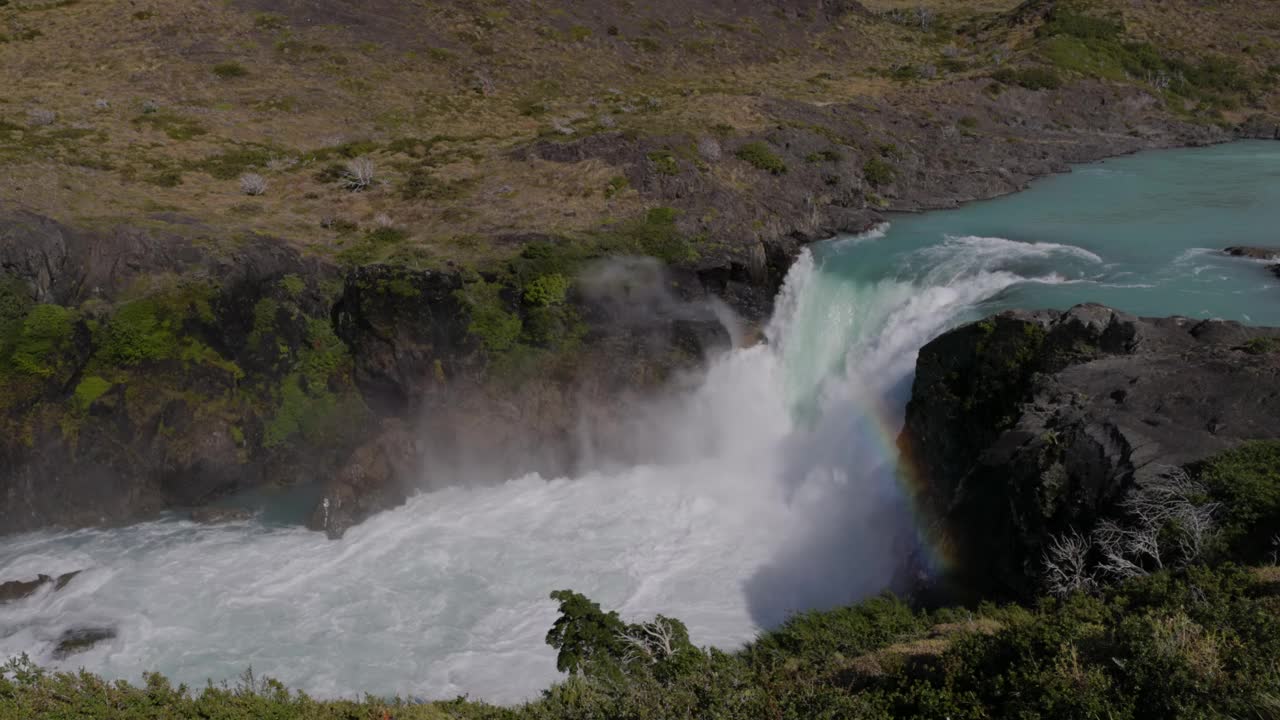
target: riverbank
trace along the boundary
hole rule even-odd
[[[1275,84],[1266,45],[1237,34],[1264,33],[1269,4],[1164,17],[1151,11],[1033,2],[1010,8],[951,3],[926,17],[854,4],[764,7],[730,19],[718,4],[645,8],[650,20],[565,13],[544,26],[518,9],[482,15],[446,3],[428,13],[390,2],[376,13],[325,6],[308,15],[291,7],[195,5],[209,48],[182,32],[167,7],[124,13],[107,5],[0,8],[19,40],[0,47],[24,77],[15,87],[51,86],[78,61],[122,62],[115,50],[92,54],[94,43],[125,36],[168,62],[175,85],[142,71],[128,89],[94,72],[82,84],[103,98],[32,92],[4,111],[2,157],[12,177],[1,227],[4,467],[0,530],[114,524],[210,502],[242,489],[321,482],[310,525],[336,537],[369,514],[401,503],[413,490],[453,482],[463,469],[494,478],[534,469],[555,476],[636,457],[626,438],[625,397],[658,393],[720,349],[753,338],[798,251],[809,241],[875,225],[885,212],[937,208],[1007,193],[1070,164],[1146,149],[1276,135]],[[58,65],[39,62],[51,47],[88,26],[101,28]],[[501,62],[483,48],[497,44],[532,63]],[[746,322],[722,329],[722,302]],[[413,109],[398,100],[409,83],[421,89]],[[619,89],[603,79],[619,67],[631,73]],[[252,174],[267,184],[260,195],[239,181]],[[374,168],[368,183],[351,181],[362,162]],[[1187,22],[1199,28],[1194,42],[1178,34]]]

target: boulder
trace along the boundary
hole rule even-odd
[[[1280,248],[1272,247],[1244,246],[1232,246],[1224,249],[1225,253],[1231,256],[1259,260],[1273,260],[1280,259]]]
[[[403,504],[408,497],[412,480],[411,474],[419,467],[422,446],[404,424],[396,420],[386,420],[383,425],[381,434],[374,440],[356,449],[347,463],[327,485],[307,524],[309,529],[325,532],[330,539],[338,539],[351,527],[374,514]]]
[[[68,629],[59,638],[52,653],[54,660],[63,660],[70,656],[87,651],[102,641],[113,639],[117,636],[117,632],[114,628],[106,627],[83,627]]]
[[[933,521],[934,540],[954,550],[961,587],[1004,595],[1031,595],[1037,588],[1046,541],[1073,527],[1086,532],[1110,512],[1129,489],[1250,440],[1280,437],[1274,418],[1280,410],[1280,354],[1269,350],[1280,343],[1256,339],[1280,337],[1280,329],[1249,328],[1232,322],[1137,318],[1099,305],[1083,305],[1067,311],[1009,312],[946,333],[922,348],[900,445],[922,473],[923,487],[918,500]]]
[[[10,602],[28,597],[47,585],[52,584],[55,592],[62,589],[76,576],[82,571],[78,570],[62,574],[56,577],[40,574],[35,579],[27,581],[10,581],[0,584],[0,603]]]

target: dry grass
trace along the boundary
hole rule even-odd
[[[999,622],[988,618],[976,618],[967,622],[938,624],[931,629],[926,637],[894,644],[849,660],[845,669],[853,679],[866,679],[884,675],[905,664],[940,656],[961,636],[975,634],[991,635],[1004,628]]]
[[[0,120],[19,129],[0,133],[0,200],[70,221],[142,216],[161,210],[187,216],[230,237],[247,230],[280,236],[325,252],[341,250],[347,240],[317,229],[321,216],[339,216],[362,224],[381,212],[403,221],[412,241],[439,255],[457,254],[457,238],[537,231],[580,231],[644,207],[634,193],[606,199],[603,188],[623,170],[603,163],[551,164],[519,160],[512,150],[568,124],[579,134],[594,132],[602,117],[615,131],[644,136],[706,133],[719,126],[750,134],[771,127],[770,98],[819,104],[874,98],[927,104],[929,84],[906,87],[883,76],[894,63],[937,63],[943,43],[909,28],[855,15],[834,22],[806,13],[787,15],[770,6],[661,0],[630,11],[569,3],[552,11],[524,4],[384,0],[363,4],[318,0],[289,16],[297,4],[268,0],[194,0],[183,2],[100,0],[29,12],[21,2],[0,7],[0,34],[23,39],[0,43]],[[1249,3],[1217,4],[1210,8],[1127,1],[1122,7],[1136,30],[1175,43],[1195,43],[1194,30],[1224,48],[1263,47],[1276,32]],[[276,149],[270,166],[236,168],[264,176],[272,189],[248,206],[236,183],[191,168],[203,159],[248,145]],[[350,158],[316,158],[326,147],[367,140],[382,183],[354,195],[315,176],[325,165]],[[403,201],[397,189],[424,161],[439,178],[467,182],[465,198]],[[1012,0],[927,1],[953,19],[1010,9]],[[421,159],[387,149],[398,138],[448,136]],[[31,107],[55,113],[53,126],[27,127]],[[218,77],[212,68],[233,63],[247,70],[243,76]],[[871,0],[873,11],[916,5],[904,0]],[[957,38],[959,53],[978,58],[984,48]]]

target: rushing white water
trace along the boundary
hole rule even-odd
[[[916,537],[908,510],[893,480],[890,443],[894,420],[871,408],[908,374],[917,348],[974,303],[1022,279],[1011,271],[986,269],[1027,250],[1017,243],[946,275],[857,286],[821,272],[807,253],[792,270],[765,343],[714,359],[695,392],[673,405],[636,409],[670,450],[647,465],[570,479],[517,478],[491,487],[446,489],[417,496],[401,508],[376,516],[336,543],[302,530],[248,523],[211,528],[172,520],[110,530],[34,534],[10,540],[0,552],[0,581],[83,569],[65,589],[0,607],[0,654],[30,653],[38,661],[136,679],[143,670],[158,669],[192,685],[234,677],[248,666],[324,697],[366,692],[445,698],[462,692],[502,702],[528,697],[555,678],[553,653],[541,642],[555,615],[548,591],[569,586],[629,616],[661,612],[685,619],[699,643],[733,647],[795,610],[847,602],[889,586],[911,558]],[[113,627],[117,637],[60,663],[50,655],[59,634],[72,627]]]
[[[144,670],[159,670],[190,684],[234,678],[248,666],[318,695],[397,694],[436,698],[465,693],[499,702],[529,697],[556,677],[553,654],[542,642],[556,612],[547,592],[571,587],[630,617],[662,613],[686,620],[697,643],[734,646],[797,609],[831,606],[877,591],[922,566],[912,517],[895,480],[893,445],[917,349],[952,324],[1007,306],[1062,306],[1099,299],[1132,311],[1280,321],[1267,272],[1199,248],[1222,246],[1219,229],[1230,226],[1233,244],[1263,243],[1277,220],[1274,150],[1243,144],[1237,148],[1139,156],[1075,178],[1055,178],[1008,200],[902,219],[891,228],[823,244],[796,262],[777,304],[767,343],[715,358],[688,397],[634,408],[639,432],[658,449],[649,464],[561,480],[528,476],[485,487],[455,487],[421,495],[330,542],[318,534],[256,522],[212,528],[170,520],[125,528],[6,537],[0,548],[0,582],[83,569],[65,589],[0,606],[0,655],[28,653],[39,662],[137,680]],[[61,662],[50,655],[61,632],[78,627],[114,627],[117,637]]]

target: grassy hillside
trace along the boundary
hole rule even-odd
[[[77,224],[152,223],[225,240],[247,230],[282,237],[328,256],[359,262],[387,258],[418,264],[483,261],[512,254],[520,244],[493,240],[517,233],[586,234],[619,219],[637,217],[680,182],[707,182],[726,194],[747,194],[771,167],[766,156],[733,149],[793,114],[794,107],[885,102],[927,119],[933,105],[957,102],[975,91],[969,80],[996,75],[1011,84],[1045,87],[1086,77],[1146,87],[1166,102],[1170,115],[1233,123],[1253,112],[1276,109],[1275,76],[1280,70],[1280,8],[1267,0],[1204,3],[1100,0],[1064,6],[1057,21],[1042,20],[1049,3],[976,0],[953,2],[733,2],[722,0],[605,3],[382,0],[356,4],[332,0],[199,0],[181,3],[111,0],[9,0],[0,6],[0,137],[1,201]],[[554,161],[526,150],[537,142],[567,143],[622,136],[640,146]],[[345,164],[358,157],[373,163],[372,182],[361,193],[343,188]],[[366,233],[389,225],[404,233],[392,243],[368,243]],[[899,132],[868,112],[867,139]],[[251,172],[266,183],[261,195],[244,194],[240,177]],[[863,170],[872,187],[889,179],[870,163]],[[979,118],[965,118],[960,131],[987,133]],[[834,137],[857,153],[865,141]]]

